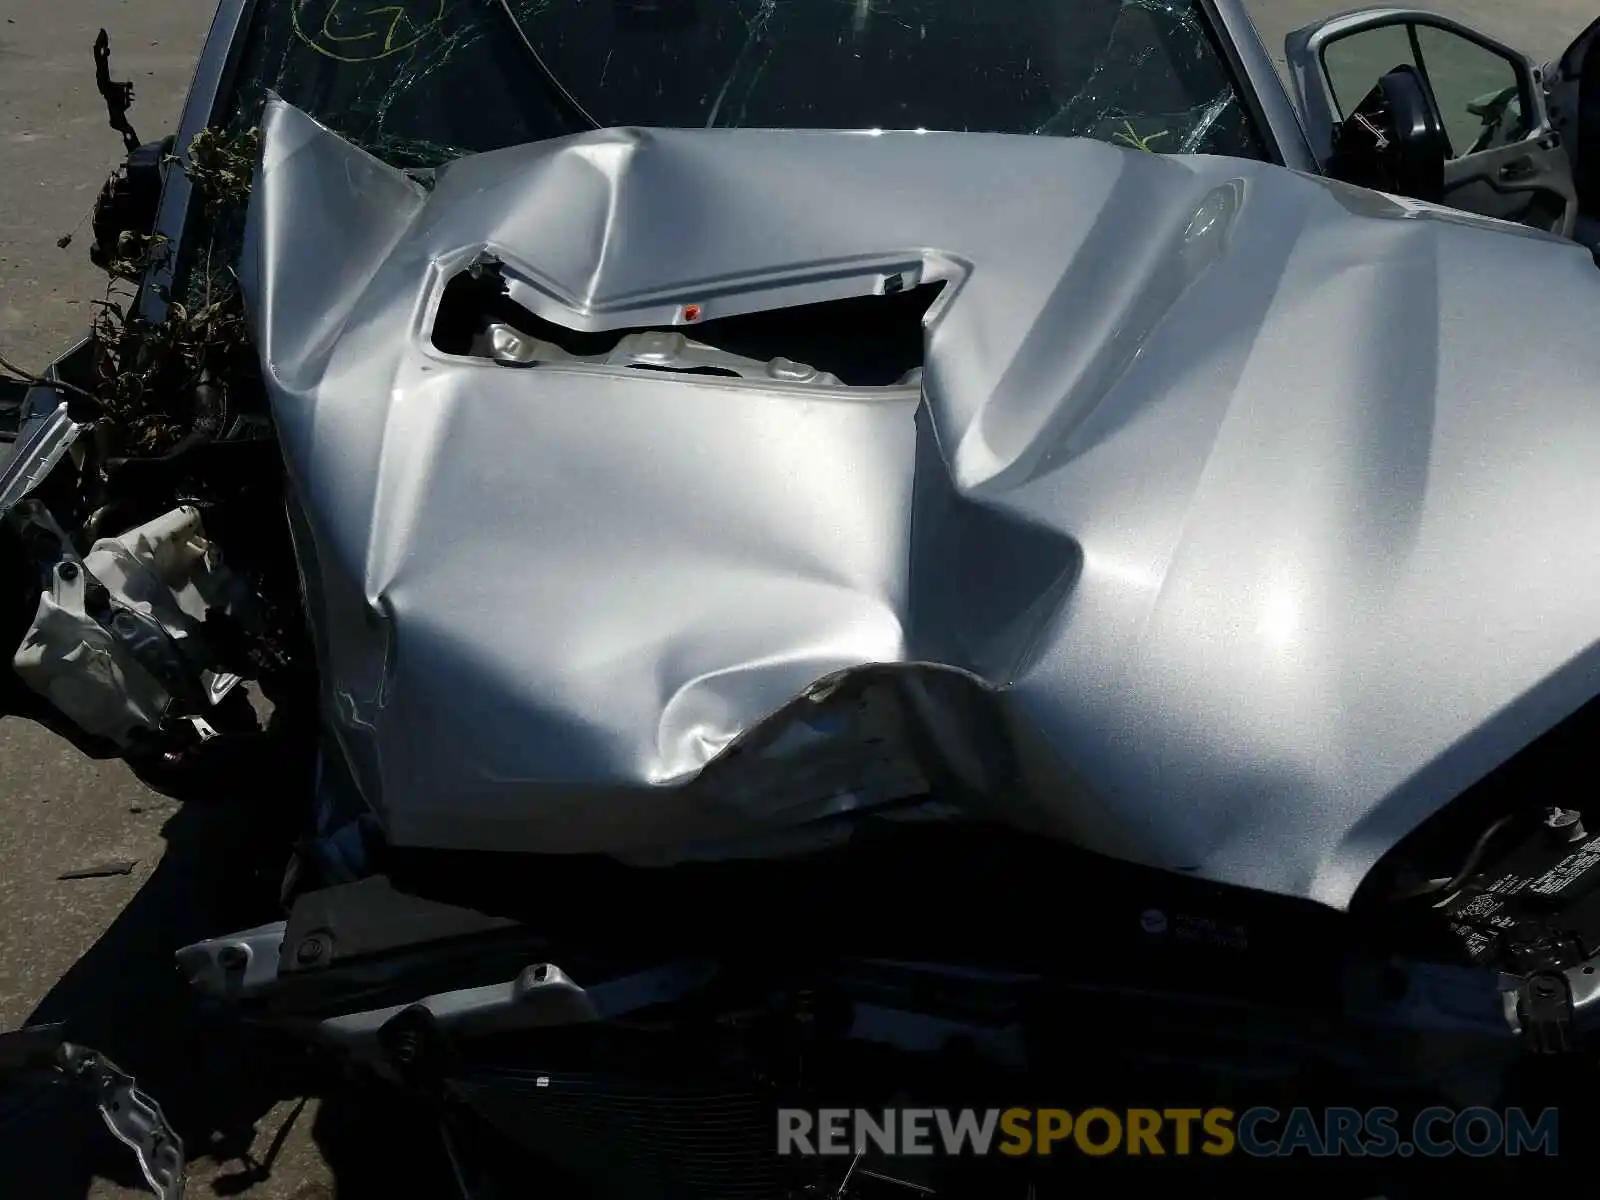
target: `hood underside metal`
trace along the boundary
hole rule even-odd
[[[1600,562],[1591,516],[1600,509],[1600,348],[1589,329],[1600,282],[1587,252],[1523,230],[1227,158],[1153,156],[1092,142],[965,134],[612,130],[459,159],[425,189],[276,99],[270,103],[242,273],[293,488],[297,534],[332,726],[363,794],[399,845],[610,854],[637,861],[777,852],[834,838],[865,812],[994,817],[1136,861],[1343,907],[1374,860],[1430,813],[1596,692]],[[520,364],[439,351],[430,337],[448,281],[487,256],[502,265],[509,295],[542,329],[652,337],[682,362],[691,323],[695,361],[716,361],[719,319],[942,284],[925,320],[921,371],[882,386],[848,386],[819,361],[722,377],[634,369],[637,353],[520,355]]]

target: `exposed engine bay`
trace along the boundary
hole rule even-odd
[[[1600,813],[1586,812],[1600,558],[1587,533],[1600,488],[1583,445],[1600,440],[1583,306],[1600,292],[1590,255],[1550,237],[1257,164],[983,135],[608,131],[459,159],[424,184],[273,100],[239,266],[263,393],[197,441],[152,458],[102,444],[66,394],[39,387],[0,490],[17,584],[9,611],[14,673],[42,721],[184,795],[225,790],[231,754],[264,743],[284,780],[282,911],[177,954],[200,997],[439,1105],[456,1137],[511,1142],[561,1173],[563,1196],[1026,1195],[1074,1186],[1082,1163],[790,1160],[772,1152],[779,1105],[979,1104],[1120,1084],[1133,1104],[1172,1077],[1235,1095],[1382,1092],[1483,1103],[1532,1089],[1548,1105],[1600,1026]],[[1475,347],[1507,281],[1537,275],[1540,324],[1576,351],[1559,363]]]

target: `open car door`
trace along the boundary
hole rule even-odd
[[[1600,19],[1596,19],[1572,43],[1558,60],[1546,68],[1544,83],[1549,117],[1572,161],[1579,205],[1577,239],[1593,248],[1600,247]]]
[[[1443,177],[1439,195],[1415,197],[1477,214],[1527,225],[1572,238],[1579,213],[1572,161],[1547,111],[1543,73],[1530,58],[1450,18],[1418,10],[1378,7],[1330,18],[1290,33],[1285,44],[1291,79],[1314,151],[1327,174],[1340,178],[1339,142],[1346,120],[1363,120],[1373,109],[1378,85],[1399,71],[1420,81],[1429,127],[1443,134]]]

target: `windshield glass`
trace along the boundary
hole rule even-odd
[[[602,125],[931,129],[1095,137],[1160,151],[1267,156],[1198,10],[1179,0],[506,0],[259,0],[242,58],[232,124],[253,124],[269,88],[384,159],[405,167],[434,166],[459,155],[575,132],[584,127],[542,74],[517,29],[572,98]]]

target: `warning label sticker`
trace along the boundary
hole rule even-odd
[[[1600,863],[1600,837],[1586,843],[1576,852],[1568,855],[1528,884],[1528,891],[1544,895],[1556,895],[1569,890]]]
[[[1482,958],[1494,950],[1496,943],[1493,937],[1469,926],[1454,924],[1450,928],[1462,939],[1467,954],[1474,959]]]
[[[1454,915],[1464,918],[1475,918],[1481,920],[1491,917],[1504,907],[1504,901],[1488,894],[1479,894],[1464,903],[1453,907]]]

